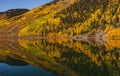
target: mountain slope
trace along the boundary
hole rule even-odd
[[[102,30],[110,36],[116,36],[120,34],[113,34],[119,32],[120,22],[120,1],[118,0],[56,0],[47,4],[34,9],[24,14],[8,19],[9,20],[0,21],[0,26],[7,25],[11,25],[10,27],[5,30],[7,30],[12,31],[14,31],[16,25],[16,24],[20,26],[18,27],[19,29],[19,36],[31,36],[35,35],[35,36],[39,35],[43,36],[68,36],[80,34],[90,33],[95,34],[100,30]],[[12,28],[12,30],[11,30],[11,26]]]
[[[65,8],[69,7],[68,6],[67,2],[68,3],[71,3],[73,1],[71,0],[70,1],[70,2],[68,1],[70,0],[67,0],[63,1],[58,1],[60,2],[53,1],[47,4],[40,7],[34,9],[24,14],[17,16],[11,18],[7,20],[0,20],[0,27],[4,27],[0,29],[0,31],[7,31],[7,33],[10,32],[8,33],[17,32],[21,29],[26,26],[26,27],[30,27],[28,30],[27,28],[27,32],[30,28],[31,29],[32,26],[30,25],[35,24],[35,27],[32,28],[35,29],[37,24],[38,25],[40,26],[37,27],[42,27],[40,25],[42,25],[38,22],[41,22],[38,20],[43,20],[47,19],[48,16],[49,18],[50,14],[52,17],[52,14],[55,15],[53,14],[61,10],[62,10],[62,6]],[[26,36],[26,31],[25,34]],[[10,26],[7,26],[8,25]],[[40,29],[39,30],[40,32]]]
[[[118,0],[85,0],[73,0],[73,2],[69,3],[68,2],[63,6],[60,8],[64,9],[57,12],[52,13],[52,12],[47,15],[44,16],[36,20],[30,25],[26,26],[25,28],[21,30],[19,35],[21,36],[24,35],[40,35],[57,36],[69,36],[78,34],[82,34],[90,32],[94,32],[93,33],[97,32],[97,30],[102,30],[106,32],[104,33],[110,33],[108,32],[111,30],[107,28],[110,27],[115,28],[119,28],[120,18],[120,1]],[[49,9],[51,6],[53,5],[49,5]],[[59,5],[60,4],[56,4],[55,6]],[[63,8],[66,6],[67,6],[67,8]],[[111,35],[113,33],[111,32],[110,32]],[[117,27],[116,26],[116,24],[118,24]],[[71,1],[69,0],[68,0],[69,2]],[[120,30],[116,31],[119,32],[119,31]]]

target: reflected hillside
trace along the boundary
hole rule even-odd
[[[17,63],[12,64],[13,61],[14,63],[14,60],[18,62],[18,63],[22,63],[20,62],[35,66],[36,67],[44,69],[48,71],[50,71],[56,74],[58,74],[62,76],[72,76],[76,75],[77,76],[77,74],[73,71],[70,69],[69,69],[63,65],[57,62],[50,57],[44,54],[39,53],[37,52],[41,52],[45,50],[43,49],[38,47],[40,43],[41,41],[39,42],[37,41],[39,44],[35,44],[32,41],[31,44],[29,44],[27,43],[31,41],[26,42],[26,41],[23,42],[21,41],[18,42],[17,38],[16,40],[8,39],[1,39],[0,42],[0,57],[1,57],[0,61],[11,65],[17,65]],[[20,45],[21,43],[22,42],[22,46]],[[20,64],[18,65],[22,65],[24,64]],[[33,49],[32,48],[35,48],[37,49]],[[35,47],[34,45],[35,45],[37,46]],[[29,45],[24,45],[27,44]],[[30,46],[31,48],[29,49]],[[10,60],[11,62],[8,61]],[[31,49],[32,49],[31,51],[30,49]],[[42,45],[41,46],[42,48]]]
[[[67,37],[65,40],[60,38],[48,38],[50,39],[36,40],[19,40],[19,44],[30,51],[38,56],[41,56],[47,58],[47,59],[60,64],[68,68],[73,71],[79,75],[84,76],[103,76],[119,76],[120,74],[119,69],[120,71],[120,49],[118,43],[120,41],[113,40],[111,39],[105,42],[101,45],[98,46],[96,42],[90,44],[90,40],[89,43],[82,41],[71,41],[71,39],[67,39]]]
[[[25,62],[18,59],[15,59],[8,56],[4,56],[0,55],[0,63],[6,63],[10,65],[21,66],[27,66],[29,64]]]
[[[118,38],[116,39],[109,38],[107,41],[102,42],[102,44],[100,44],[93,39],[89,39],[85,41],[80,41],[72,40],[71,37],[60,37],[54,38],[56,37],[50,38],[45,37],[47,38],[45,39],[23,39],[25,38],[17,39],[0,39],[0,62],[2,62],[6,63],[10,65],[32,65],[52,72],[61,76],[80,76],[78,75],[87,76],[97,76],[95,75],[102,76],[119,76],[120,74],[119,72],[120,68],[120,51],[119,42],[120,42]]]

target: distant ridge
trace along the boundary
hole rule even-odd
[[[8,10],[4,12],[0,12],[0,20],[4,19],[8,19],[12,17],[17,16],[29,11],[28,9],[11,9],[9,10]]]

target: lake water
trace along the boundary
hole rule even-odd
[[[23,66],[22,65],[18,66],[14,65],[9,65],[5,63],[0,63],[0,76],[55,76],[55,75],[49,72],[35,67],[31,65],[27,65]]]
[[[0,76],[120,76],[120,40],[118,39],[109,39],[105,41],[92,39],[86,40],[73,40],[65,38],[54,38],[52,39],[28,39],[30,40],[24,39],[0,39]]]

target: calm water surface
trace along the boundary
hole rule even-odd
[[[12,39],[2,40],[4,39],[0,40],[0,76],[120,76],[120,40],[118,39],[110,39],[105,41],[92,39],[88,40],[80,40],[60,39],[52,39],[34,40],[16,39],[17,40]]]
[[[14,65],[9,65],[5,63],[0,63],[0,76],[55,76],[55,75],[49,72],[35,67],[31,65],[21,66],[23,65],[18,66]]]

